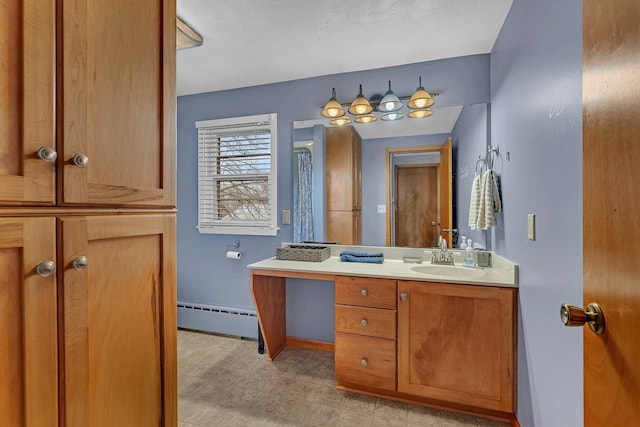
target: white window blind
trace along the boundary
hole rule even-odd
[[[198,230],[203,233],[228,234],[277,235],[276,210],[276,142],[277,114],[271,114],[195,122],[198,132]]]

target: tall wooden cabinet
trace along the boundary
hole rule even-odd
[[[75,0],[0,0],[0,272],[0,412],[7,426],[177,426],[176,353],[175,188],[175,1],[163,0],[119,1]]]
[[[326,186],[327,240],[337,242],[341,244],[361,244],[362,237],[361,226],[361,210],[362,206],[361,181],[361,138],[352,126],[326,129]]]

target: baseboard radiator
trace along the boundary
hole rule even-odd
[[[177,301],[178,328],[182,328],[236,336],[248,338],[257,338],[258,334],[258,325],[257,316],[255,310],[250,310],[239,308]]]

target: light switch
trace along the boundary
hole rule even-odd
[[[377,205],[377,212],[380,213],[386,213],[386,205]]]
[[[535,214],[528,214],[528,239],[533,241],[534,239],[535,241]]]
[[[291,214],[290,210],[282,210],[282,216],[281,221],[283,225],[286,225],[291,224]]]

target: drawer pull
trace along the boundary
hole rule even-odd
[[[367,296],[368,295],[368,291],[366,289],[362,289],[361,291],[361,295],[363,296]]]
[[[361,322],[362,327],[363,326],[367,326],[368,324],[367,320],[365,319],[364,318]]]
[[[409,296],[405,293],[401,293],[400,298],[402,300],[406,300],[408,297]]]
[[[363,366],[367,366],[368,364],[368,362],[366,358],[363,358],[361,361],[361,365]]]

